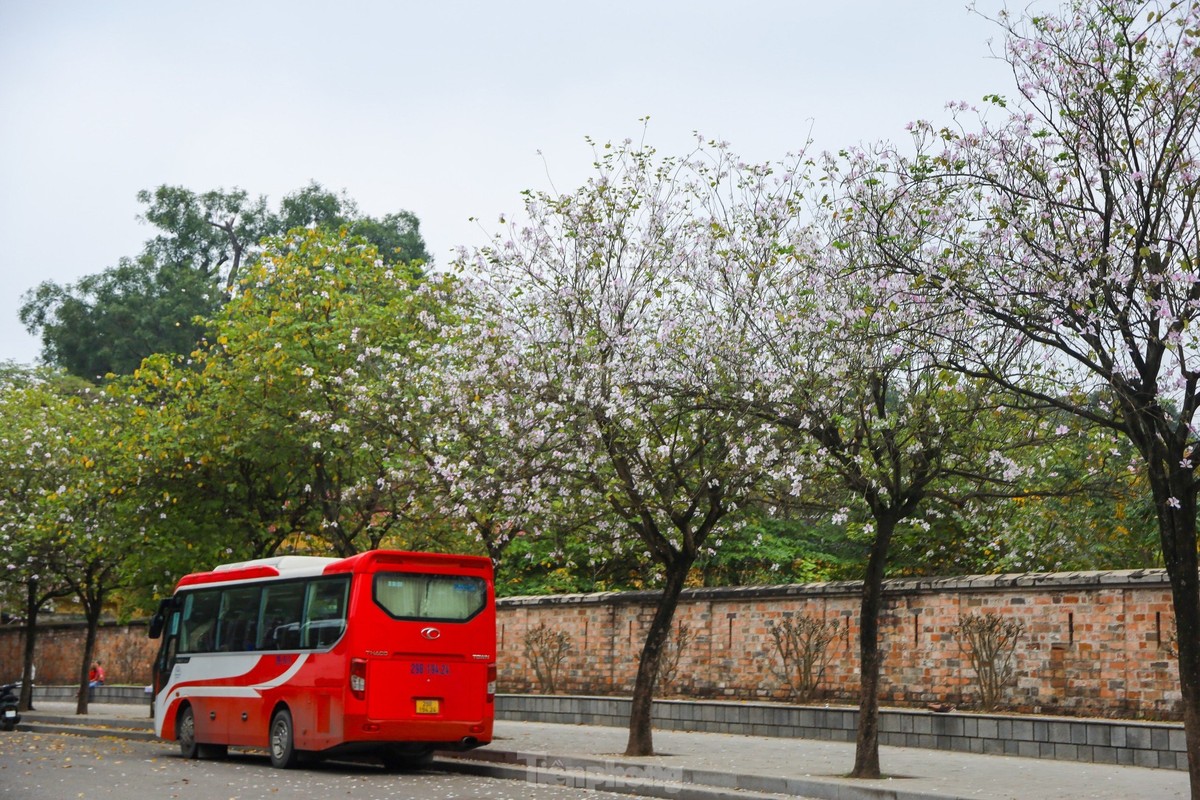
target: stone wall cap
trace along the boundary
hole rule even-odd
[[[1125,570],[1030,573],[1015,573],[942,577],[897,578],[886,580],[883,587],[885,595],[955,592],[976,592],[1031,588],[1068,591],[1082,589],[1157,586],[1170,587],[1165,569],[1132,569]],[[701,587],[684,589],[680,601],[710,601],[789,597],[819,597],[857,595],[861,593],[862,581],[832,581],[803,584],[756,585],[728,587]],[[553,595],[531,595],[502,598],[497,601],[499,606],[654,604],[661,592],[642,590],[625,592],[606,592]]]

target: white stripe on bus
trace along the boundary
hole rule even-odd
[[[298,672],[309,657],[309,652],[298,655],[290,667],[273,679],[250,686],[209,686],[189,685],[176,688],[170,692],[168,703],[173,703],[178,699],[194,697],[207,697],[250,698],[261,697],[262,692],[286,683]],[[226,657],[213,660],[225,666],[238,666],[237,662],[251,661],[250,666],[227,676],[206,674],[204,680],[211,680],[222,677],[235,677],[247,674],[253,670],[263,656],[251,656],[249,657]],[[228,663],[234,660],[234,665]]]

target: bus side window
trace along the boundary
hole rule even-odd
[[[217,623],[220,591],[195,591],[188,594],[184,605],[180,652],[197,653],[209,652],[214,648],[216,632],[214,628]]]
[[[264,622],[259,628],[257,640],[257,648],[267,650],[282,650],[297,649],[299,645],[299,632],[305,584],[301,582],[289,582],[268,585],[263,588],[261,615]]]
[[[323,648],[331,645],[340,638],[345,628],[347,591],[349,583],[348,579],[342,578],[314,580],[309,586],[305,623],[303,627],[301,646],[305,648]]]
[[[222,593],[220,620],[220,635],[217,645],[222,652],[233,652],[254,649],[254,642],[248,642],[246,634],[253,619],[257,616],[260,602],[261,588],[256,586],[226,588]]]
[[[174,667],[179,644],[178,637],[172,637],[167,640],[163,655],[162,670],[164,674],[170,672]]]

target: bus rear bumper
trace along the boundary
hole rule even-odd
[[[347,718],[344,730],[345,742],[380,743],[418,743],[445,750],[467,750],[490,743],[493,736],[493,723],[491,719],[464,721],[455,720],[385,721]]]

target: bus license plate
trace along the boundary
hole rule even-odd
[[[440,713],[440,700],[436,699],[416,699],[416,714],[436,714]]]

